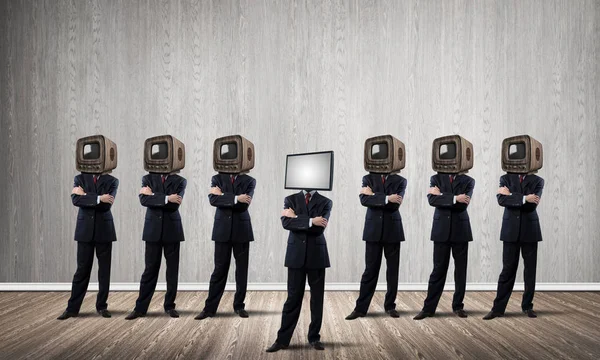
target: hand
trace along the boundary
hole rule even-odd
[[[325,228],[327,227],[328,222],[326,218],[322,217],[319,216],[312,219],[312,224],[313,226],[317,226]]]
[[[109,194],[105,194],[100,196],[100,202],[104,203],[113,204],[114,202],[114,197]]]
[[[72,194],[83,196],[81,195],[87,195],[81,186],[73,187]]]
[[[441,193],[440,189],[436,186],[432,187],[430,187],[428,191],[428,194],[435,195],[441,195]]]
[[[168,195],[168,202],[179,204],[183,203],[182,202],[182,197],[177,194],[170,194],[172,195]]]
[[[153,195],[153,191],[152,190],[149,186],[146,186],[141,188],[140,193],[141,194],[149,196]]]
[[[374,195],[374,193],[370,187],[368,186],[361,188],[360,194],[372,196],[370,195]]]
[[[525,199],[526,201],[527,202],[537,204],[535,205],[539,204],[540,200],[540,197],[534,194],[529,194],[531,195],[526,195]]]
[[[397,204],[401,204],[403,199],[402,196],[401,196],[397,194],[393,194],[388,196],[388,202],[397,203]]]
[[[511,193],[508,187],[504,186],[499,188],[497,193],[501,195],[509,196]]]
[[[237,201],[240,202],[248,204],[250,204],[252,199],[251,196],[250,196],[246,194],[240,194],[242,195],[237,195]]]
[[[296,215],[293,209],[289,208],[283,210],[281,216],[291,218],[295,218],[296,216]]]
[[[213,187],[211,187],[209,193],[215,195],[219,196],[223,194],[222,190],[217,186]],[[238,199],[239,201],[239,198]]]
[[[456,201],[462,203],[467,204],[467,206],[470,202],[470,197],[468,195],[464,194],[461,194],[456,196]]]

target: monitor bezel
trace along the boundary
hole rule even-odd
[[[503,160],[505,164],[510,165],[529,165],[531,157],[531,141],[523,139],[517,139],[513,140],[507,139],[504,146],[505,150],[503,153]],[[518,143],[524,143],[525,147],[525,157],[521,159],[509,159],[509,153],[510,145]]]
[[[104,139],[98,136],[92,136],[90,137],[84,138],[77,140],[81,144],[80,149],[77,155],[77,163],[84,165],[103,165],[105,161],[105,143]],[[84,159],[83,154],[84,149],[85,145],[89,144],[96,143],[99,145],[99,150],[100,156],[95,159]]]
[[[387,137],[380,140],[375,141],[375,139],[368,139],[367,145],[369,149],[368,153],[368,158],[367,160],[368,164],[377,165],[385,165],[392,166],[393,160],[393,156],[396,149],[394,149],[393,142],[391,138]],[[387,158],[383,159],[373,159],[372,154],[372,148],[375,144],[386,143],[388,148]]]
[[[172,139],[168,139],[163,137],[157,138],[151,138],[146,140],[145,149],[145,160],[146,164],[151,165],[171,165],[173,158],[173,143]],[[168,154],[165,159],[152,159],[152,146],[159,143],[165,143],[166,141]]]
[[[461,142],[457,139],[449,139],[445,140],[441,139],[436,139],[434,146],[434,154],[436,163],[442,165],[459,165],[460,160],[462,156]],[[442,145],[446,144],[454,142],[455,146],[456,153],[454,159],[440,159],[440,149]]]
[[[333,186],[334,157],[334,150],[328,151],[322,151],[302,153],[292,154],[286,154],[286,163],[284,177],[284,189],[289,190],[308,190],[313,191],[311,190],[324,191],[331,191]],[[326,154],[326,153],[330,154],[330,167],[329,172],[330,170],[329,184],[328,188],[314,188],[308,189],[297,187],[289,187],[287,184],[288,166],[288,162],[290,157],[302,156],[311,155]]]
[[[234,164],[240,166],[241,166],[243,158],[242,156],[244,152],[243,146],[241,138],[237,137],[230,140],[224,141],[220,139],[216,145],[218,145],[218,149],[216,152],[217,156],[215,162],[216,165],[230,165]],[[222,159],[220,150],[222,146],[229,143],[235,143],[237,147],[237,157],[233,159]]]

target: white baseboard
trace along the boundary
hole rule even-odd
[[[0,291],[71,291],[71,283],[16,283],[0,282]],[[536,291],[600,291],[600,283],[536,283]],[[248,291],[286,291],[287,287],[286,283],[248,283]],[[326,283],[324,288],[328,291],[358,291],[360,283]],[[179,283],[178,291],[208,291],[209,283]],[[496,291],[497,283],[471,283],[467,285],[467,291]],[[111,291],[139,291],[139,283],[128,283],[118,282],[116,283],[111,283]],[[427,291],[427,283],[399,283],[399,291]],[[166,282],[159,282],[156,289],[161,292],[166,290]],[[98,282],[89,283],[89,291],[98,291]],[[445,291],[454,291],[454,283],[447,283],[445,287]],[[524,287],[523,283],[516,283],[514,291],[523,291]],[[235,290],[235,283],[229,283],[225,286],[227,291]],[[377,290],[381,291],[386,289],[386,283],[378,283]]]

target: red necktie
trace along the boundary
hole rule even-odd
[[[93,179],[94,184],[98,183],[97,182],[97,179],[98,177],[99,176],[95,175],[94,174]]]
[[[385,185],[385,177],[386,176],[382,175],[381,174],[382,184]]]
[[[305,196],[305,202],[307,206],[310,200],[311,196],[311,195],[308,191]]]
[[[231,181],[232,186],[233,185],[235,180],[235,178],[232,174],[230,177]]]
[[[520,182],[522,183],[523,179],[524,179],[524,175],[519,175]]]
[[[165,175],[161,175],[161,179],[163,184],[164,184],[166,177]]]
[[[452,184],[454,179],[453,175],[450,175],[450,183]]]

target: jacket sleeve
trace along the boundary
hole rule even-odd
[[[230,208],[234,207],[235,195],[231,193],[222,192],[224,194],[220,195],[209,194],[208,196],[210,204],[215,207],[222,208]],[[213,176],[211,180],[211,187],[215,187],[217,186],[221,188],[220,184],[217,181],[217,176]]]
[[[508,208],[519,208],[523,206],[523,198],[524,194],[516,192],[514,192],[510,195],[506,195],[498,194],[496,195],[499,205]],[[501,177],[500,180],[499,187],[504,187],[504,186],[508,187],[508,183],[505,178],[506,177]]]
[[[544,180],[540,178],[540,181],[537,183],[535,188],[532,194],[533,194],[537,195],[541,200],[544,184]],[[532,212],[536,210],[538,205],[538,204],[526,202],[522,207],[522,211],[528,212]]]
[[[475,180],[474,179],[470,179],[470,181],[464,193],[465,194],[471,198],[473,193],[475,184]],[[452,207],[456,210],[463,211],[467,209],[468,208],[468,204],[457,202]]]
[[[395,192],[395,194],[396,194],[400,195],[404,200],[404,197],[407,185],[407,181],[405,178],[401,178],[401,181],[398,186]],[[389,202],[385,205],[385,209],[388,211],[398,211],[401,204],[390,202]]]
[[[182,179],[182,180],[178,186],[176,193],[183,198],[185,193],[185,190],[187,185],[187,181],[186,179]],[[179,209],[180,205],[180,204],[169,202],[165,205],[165,208],[171,211],[175,211]]]
[[[165,207],[165,200],[166,194],[156,192],[152,195],[148,195],[140,194],[139,195],[140,202],[142,206],[154,208],[160,208]],[[150,183],[144,175],[142,178],[142,187],[146,187],[146,186],[150,187]]]
[[[445,193],[441,195],[437,195],[427,194],[429,205],[438,208],[453,208],[454,195],[451,193]],[[436,176],[432,176],[430,179],[430,187],[435,187],[436,185],[439,189],[440,185],[437,183]]]
[[[381,208],[386,205],[385,201],[386,197],[386,193],[380,192],[372,195],[368,195],[362,194],[359,195],[361,204],[366,207],[373,208]],[[366,175],[362,180],[362,187],[366,187],[368,186],[372,187],[368,181],[368,177]]]
[[[332,207],[332,201],[328,200],[327,204],[319,215],[320,216],[327,219],[328,222],[329,220]],[[324,233],[325,229],[325,228],[318,226],[313,225],[308,229],[308,233],[312,234],[313,235],[320,235]]]
[[[115,178],[110,187],[107,193],[108,194],[112,196],[116,199],[117,190],[119,185],[119,180]],[[110,210],[113,204],[100,202],[97,207],[98,207],[98,209],[102,211],[106,211]]]
[[[239,202],[235,203],[233,207],[236,212],[242,212],[247,211],[250,205],[246,203],[241,202],[237,201]],[[252,179],[245,191],[245,195],[249,195],[252,199],[253,197],[256,184],[256,180]]]
[[[309,220],[309,216],[303,214],[299,214],[296,218],[291,218],[283,216],[281,218],[282,225],[284,229],[292,231],[304,231],[308,230]],[[293,208],[291,203],[287,197],[284,201],[284,209]]]
[[[81,195],[71,194],[71,197],[73,205],[78,207],[85,208],[95,208],[99,205],[98,202],[98,194],[94,193],[86,193],[86,195]],[[73,188],[80,186],[83,188],[83,184],[78,176],[75,175]]]

